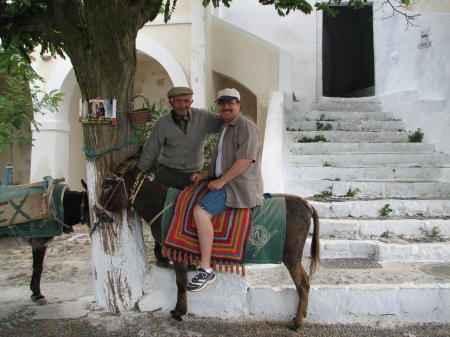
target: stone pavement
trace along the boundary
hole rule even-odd
[[[117,315],[94,310],[94,296],[83,297],[73,301],[61,301],[41,307],[29,303],[16,306],[9,305],[8,310],[0,309],[0,336],[8,337],[17,336],[78,336],[182,336],[353,336],[396,336],[400,337],[439,336],[450,336],[450,327],[449,316],[439,323],[412,323],[396,320],[394,315],[383,313],[373,319],[372,314],[356,312],[363,307],[389,306],[389,297],[381,294],[378,302],[373,298],[364,298],[364,289],[377,289],[382,294],[385,290],[395,298],[400,288],[409,289],[409,295],[415,288],[420,292],[423,286],[432,284],[437,289],[450,291],[450,279],[430,274],[422,270],[426,263],[381,263],[381,268],[353,269],[328,269],[322,266],[313,278],[308,313],[305,325],[297,333],[286,328],[295,310],[290,302],[295,302],[296,296],[287,271],[282,265],[258,265],[248,266],[246,280],[250,293],[256,289],[266,295],[259,300],[266,305],[258,307],[275,307],[280,311],[276,294],[288,294],[283,303],[289,310],[285,316],[272,319],[260,319],[257,314],[239,318],[227,317],[226,308],[217,309],[209,305],[215,301],[211,296],[216,286],[220,288],[220,280],[243,277],[220,273],[218,282],[198,294],[189,294],[190,311],[195,312],[197,306],[207,307],[211,311],[216,310],[220,317],[205,317],[195,314],[188,314],[182,323],[172,320],[167,309],[149,312],[127,312]],[[349,300],[348,292],[359,283],[355,302],[349,302],[354,312],[349,314],[352,319],[344,320],[345,315],[339,313],[345,306],[338,306],[332,316],[328,320],[333,324],[324,324],[320,313],[338,297],[342,301]],[[160,277],[173,277],[173,270],[169,268],[160,268],[152,266],[152,271]],[[400,301],[409,301],[418,307],[427,307],[425,299],[406,297]],[[210,299],[205,301],[194,298],[202,293]],[[449,310],[449,302],[441,304]],[[365,324],[349,324],[359,320]],[[325,266],[334,262],[325,260]],[[425,290],[426,296],[430,295],[429,290]]]
[[[170,319],[169,310],[173,308],[175,297],[175,285],[173,269],[152,266],[146,281],[145,296],[139,303],[142,312],[126,312],[118,316],[95,310],[91,274],[89,245],[75,235],[72,239],[56,240],[47,255],[43,289],[50,304],[44,307],[35,306],[29,299],[29,279],[25,272],[30,269],[30,260],[25,258],[30,253],[20,250],[3,254],[0,295],[0,336],[221,336],[394,336],[450,336],[450,267],[448,263],[439,264],[435,261],[421,262],[383,262],[364,259],[324,259],[323,265],[312,278],[308,312],[304,327],[296,334],[286,328],[294,315],[297,297],[290,277],[283,265],[248,265],[246,278],[219,272],[217,283],[199,293],[188,293],[189,313],[181,324]],[[232,298],[218,294],[218,290],[225,289],[232,284],[237,296]],[[323,256],[327,256],[328,244],[323,245]],[[159,288],[155,290],[149,285],[157,283]],[[150,302],[157,307],[148,308]],[[436,265],[443,267],[437,272]],[[151,283],[153,276],[157,281]]]
[[[4,324],[6,318],[1,316],[0,327],[0,337],[35,337],[39,336],[52,337],[96,337],[169,336],[210,337],[243,336],[278,337],[282,336],[291,337],[297,336],[320,337],[326,336],[353,337],[371,336],[376,337],[446,337],[450,336],[450,324],[388,324],[381,322],[369,325],[349,324],[342,324],[328,325],[307,323],[297,331],[288,330],[286,323],[277,322],[236,319],[204,318],[188,315],[183,322],[178,322],[170,318],[169,312],[159,311],[151,313],[126,312],[119,316],[97,311],[85,311],[81,308],[77,309],[72,305],[72,313],[59,314],[60,318],[45,318],[41,310],[37,307],[24,308],[6,319],[13,325],[9,326]],[[58,306],[51,303],[49,307]]]

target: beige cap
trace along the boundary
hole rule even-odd
[[[235,99],[238,99],[240,102],[240,95],[238,91],[236,89],[232,88],[227,88],[218,92],[218,97],[216,101],[223,100],[227,100],[227,101]]]
[[[168,91],[167,96],[169,98],[182,95],[193,95],[193,91],[191,88],[187,87],[183,87],[179,86],[181,87],[174,87]]]

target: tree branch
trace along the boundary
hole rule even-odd
[[[384,7],[388,5],[390,12],[391,10],[391,14],[381,20],[385,20],[392,17],[396,14],[398,14],[404,16],[406,20],[406,28],[407,30],[409,26],[419,26],[412,21],[416,20],[420,15],[421,14],[410,14],[400,9],[409,9],[411,5],[410,4],[406,4],[405,1],[401,0],[385,0],[380,6],[377,10],[382,10],[384,13]],[[416,0],[413,4],[418,2]]]

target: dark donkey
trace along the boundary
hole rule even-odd
[[[32,246],[33,264],[32,276],[30,286],[32,292],[31,299],[39,305],[44,305],[48,303],[41,292],[40,285],[44,259],[47,247],[53,240],[55,236],[47,237],[27,237],[14,233],[14,235],[8,235],[6,234],[0,235],[0,250],[10,249],[19,246]],[[70,191],[67,187],[63,196],[63,201],[64,217],[63,221],[66,233],[73,231],[72,227],[80,223],[86,223],[90,227],[90,219],[87,192]],[[86,183],[82,180],[83,187],[87,189]]]
[[[314,220],[314,228],[311,245],[310,268],[310,277],[315,271],[316,267],[320,264],[319,227],[319,220],[317,212],[301,198],[289,195],[276,195],[285,197],[286,203],[286,226],[285,243],[283,253],[283,262],[289,271],[294,282],[299,298],[296,316],[293,318],[294,328],[301,326],[307,313],[308,297],[310,286],[309,278],[301,264],[303,250],[312,219]],[[102,193],[98,202],[109,211],[115,212],[131,205],[128,196],[140,172],[135,166],[141,156],[139,151],[120,164],[110,176],[105,179],[102,185]],[[146,222],[151,224],[152,235],[155,241],[161,243],[161,219],[160,214],[164,207],[168,187],[149,179],[145,179],[138,193],[135,197],[133,205],[134,209]],[[187,314],[187,304],[186,287],[188,282],[187,267],[184,263],[174,261],[178,293],[176,306],[171,312],[173,318],[181,321],[183,315]]]

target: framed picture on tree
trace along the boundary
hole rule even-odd
[[[79,121],[83,123],[106,124],[116,124],[116,100],[112,99],[80,99],[79,114]]]

